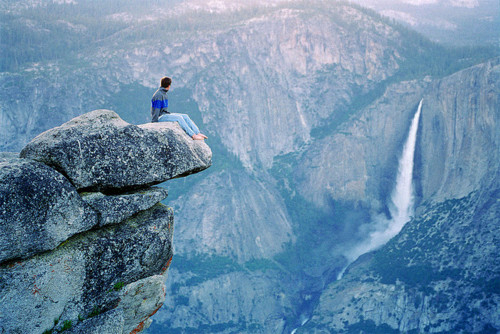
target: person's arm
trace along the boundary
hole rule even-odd
[[[160,109],[152,107],[151,112],[152,118],[151,122],[158,122],[159,115],[160,111]]]

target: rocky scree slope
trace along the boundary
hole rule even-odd
[[[20,155],[4,152],[0,158],[0,333],[54,333],[64,331],[70,333],[135,333],[149,326],[149,317],[159,309],[165,300],[165,286],[166,272],[172,259],[173,211],[159,202],[167,197],[167,189],[150,186],[173,178],[192,174],[211,166],[211,150],[204,142],[192,141],[176,123],[132,125],[121,120],[115,112],[107,110],[95,110],[39,135],[21,151]]]

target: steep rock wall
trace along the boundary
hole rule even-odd
[[[500,243],[498,239],[499,217],[498,129],[499,59],[493,59],[485,63],[462,71],[431,84],[425,92],[417,154],[416,181],[420,188],[421,204],[416,210],[413,218],[396,237],[379,250],[363,256],[350,266],[342,279],[329,285],[324,292],[310,322],[297,332],[320,333],[351,331],[446,332],[494,332],[500,329],[498,284],[500,269],[496,260]],[[471,90],[471,85],[481,88]]]
[[[204,15],[200,10],[180,12],[175,8],[158,3],[153,6],[157,16],[132,11],[123,3],[116,14],[98,18],[98,25],[106,28],[114,22],[125,23],[126,29],[87,48],[74,51],[78,60],[69,63],[64,59],[29,63],[17,73],[3,73],[0,82],[0,138],[2,147],[17,151],[35,135],[85,111],[104,107],[116,109],[128,122],[141,123],[149,119],[148,103],[158,83],[158,69],[164,68],[174,79],[171,110],[185,112],[197,117],[196,123],[209,132],[210,140],[219,143],[218,162],[234,155],[244,161],[245,170],[234,170],[232,162],[215,171],[209,182],[187,183],[182,197],[173,203],[182,234],[176,241],[177,250],[187,258],[193,249],[202,249],[205,266],[199,271],[182,271],[173,283],[172,292],[182,292],[163,318],[165,328],[179,318],[191,320],[183,325],[201,330],[211,325],[213,330],[223,331],[224,324],[231,323],[235,331],[246,324],[230,313],[256,312],[242,319],[251,319],[254,331],[265,331],[264,318],[257,308],[259,304],[273,305],[275,318],[300,324],[302,305],[314,300],[310,293],[322,289],[344,264],[337,248],[344,235],[348,241],[365,217],[354,216],[339,229],[337,217],[343,210],[322,216],[322,225],[314,224],[316,202],[323,208],[330,203],[329,199],[361,202],[360,208],[384,206],[383,196],[390,189],[401,141],[404,137],[412,108],[416,108],[422,87],[429,83],[413,82],[391,87],[384,99],[371,106],[373,117],[366,119],[366,127],[379,129],[382,133],[371,130],[358,132],[370,136],[369,140],[352,141],[349,135],[335,142],[361,155],[344,152],[330,143],[338,125],[356,119],[360,101],[371,102],[375,95],[368,94],[408,63],[418,62],[421,54],[433,61],[437,53],[429,53],[428,45],[421,38],[411,39],[398,28],[376,16],[344,3],[313,1],[287,1],[275,9],[222,13],[217,11]],[[297,186],[277,173],[262,175],[280,154],[291,152],[291,161],[307,149],[317,152],[291,163],[292,170],[304,164],[313,167],[295,175],[307,177],[310,173],[319,176]],[[244,272],[248,279],[224,280],[217,262],[229,263],[228,267],[241,265],[233,278]],[[254,304],[225,297],[234,291],[246,296],[267,296]],[[277,233],[276,242],[257,245],[256,236]],[[199,305],[210,305],[213,300],[217,305],[207,318],[199,314]],[[277,270],[273,261],[276,255],[287,264],[285,270]],[[246,199],[241,195],[251,189],[264,194]],[[181,93],[196,102],[186,106],[179,102]],[[192,202],[202,203],[206,216],[191,206]],[[300,192],[306,196],[291,203],[287,199]],[[218,284],[222,289],[212,297],[208,289]],[[365,151],[359,148],[372,141],[380,143]],[[202,201],[212,191],[222,195]],[[228,200],[233,196],[242,199],[244,205]],[[411,96],[408,100],[398,96],[397,92]],[[316,148],[325,144],[332,152]],[[163,29],[164,33],[160,42],[157,31]],[[201,22],[201,26],[191,26],[192,20]],[[301,211],[299,216],[292,212],[297,206]],[[344,167],[340,164],[343,159],[350,162]],[[211,261],[213,254],[224,256]],[[76,22],[67,17],[63,17],[64,22]],[[383,145],[389,143],[392,147],[386,151]],[[229,186],[244,187],[242,192]],[[290,238],[281,230],[294,233]],[[188,260],[197,261],[200,257],[196,255]],[[290,266],[300,270],[290,273]],[[284,292],[281,287],[292,282]],[[331,186],[325,192],[323,184]],[[360,199],[349,194],[360,194]]]
[[[178,251],[183,254],[192,254],[195,248],[197,253],[211,253],[215,255],[230,257],[241,263],[249,260],[263,258],[270,258],[283,251],[286,243],[293,241],[293,232],[286,209],[276,190],[255,179],[251,179],[246,173],[233,171],[232,173],[222,172],[211,175],[195,188],[196,196],[183,195],[172,203],[178,211],[185,212],[183,219],[186,223],[179,227]],[[216,206],[211,204],[215,198],[220,205]],[[234,217],[234,221],[229,221],[224,217]],[[195,207],[200,210],[190,210]]]
[[[411,81],[396,84],[389,87],[381,97],[332,135],[315,142],[300,159],[300,163],[293,176],[301,195],[322,208],[327,210],[330,200],[359,202],[368,207],[380,210],[384,204],[385,197],[394,181],[399,156],[411,119],[420,100],[424,94],[424,89],[430,82],[421,82]]]
[[[130,125],[119,118],[117,114],[108,110],[96,110],[37,136],[22,152],[22,156],[28,156],[56,167],[58,171],[43,163],[9,154],[3,154],[0,160],[0,177],[3,181],[0,190],[0,301],[0,333],[41,333],[67,331],[75,333],[128,333],[141,331],[151,323],[149,317],[159,309],[165,300],[165,285],[166,273],[173,256],[173,210],[160,203],[167,195],[166,189],[147,187],[152,183],[159,183],[175,177],[201,171],[211,165],[211,151],[204,142],[195,142],[176,124],[171,123],[137,126]],[[123,129],[127,130],[129,149],[117,149],[116,143],[123,139]],[[88,183],[95,189],[112,189],[114,194],[92,193]],[[156,148],[151,150],[144,149],[139,157],[129,152],[152,145]],[[125,174],[120,166],[126,160],[129,170]],[[78,188],[85,188],[86,192],[77,192]]]
[[[499,108],[500,84],[500,57],[486,63],[463,70],[439,81],[434,82],[427,90],[424,97],[425,105],[425,110],[422,115],[420,147],[421,161],[419,168],[421,172],[422,194],[424,199],[434,198],[440,200],[451,198],[461,198],[476,190],[486,187],[497,177],[500,161],[500,133],[498,129],[500,118]]]

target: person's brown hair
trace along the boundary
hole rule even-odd
[[[170,86],[172,81],[173,80],[169,77],[163,77],[161,80],[161,87],[166,88]]]

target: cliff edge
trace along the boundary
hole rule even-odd
[[[0,333],[137,333],[148,326],[150,316],[156,312],[164,302],[166,273],[172,259],[173,210],[159,202],[167,197],[167,190],[153,185],[201,171],[211,166],[212,151],[203,141],[192,141],[176,123],[153,123],[136,126],[126,123],[115,112],[107,110],[95,110],[41,134],[32,140],[19,154],[0,154]]]

